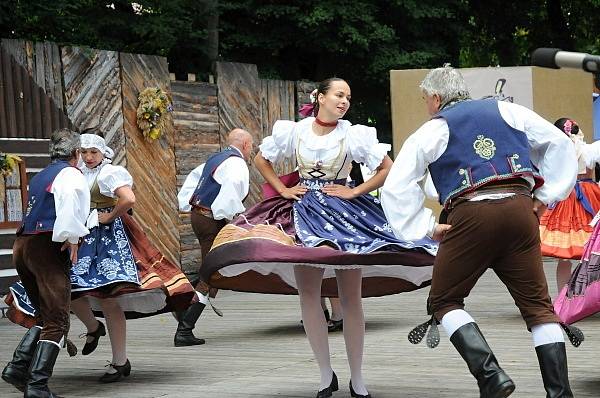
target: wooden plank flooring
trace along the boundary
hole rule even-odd
[[[98,383],[96,379],[103,373],[106,360],[110,359],[110,347],[106,338],[101,341],[98,350],[90,356],[70,358],[63,351],[57,362],[51,384],[56,393],[69,397],[117,397],[121,398],[162,397],[315,397],[318,380],[318,371],[299,321],[298,297],[272,296],[221,291],[215,304],[226,314],[221,319],[207,308],[197,329],[198,335],[207,339],[207,345],[189,348],[173,348],[172,341],[176,323],[170,314],[128,322],[129,355],[132,365],[132,375],[123,382],[107,385]],[[442,330],[442,340],[439,347],[433,350],[426,348],[424,344],[413,346],[407,340],[407,334],[413,326],[426,320],[424,308],[428,288],[415,292],[364,301],[367,329],[364,371],[370,392],[376,398],[392,397],[423,398],[478,397],[477,385]],[[526,398],[545,396],[531,339],[509,295],[493,273],[487,272],[469,298],[467,308],[479,324],[503,367],[515,381],[517,389],[511,397]],[[600,371],[597,360],[600,349],[600,317],[596,316],[579,324],[586,335],[586,340],[580,348],[568,347],[571,383],[576,397],[600,397]],[[340,390],[333,397],[348,397],[348,371],[342,333],[330,335],[333,366],[340,380]],[[24,330],[0,318],[0,360],[3,365],[8,361]],[[9,398],[23,396],[7,384],[0,380],[0,397]],[[83,331],[81,323],[73,317],[71,334],[80,348],[84,344],[76,336]],[[553,296],[556,291],[554,280],[554,263],[546,263],[546,269]]]

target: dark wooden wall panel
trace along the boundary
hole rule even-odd
[[[224,138],[228,132],[237,127],[245,129],[252,134],[256,143],[260,143],[263,133],[261,117],[261,82],[259,78],[256,65],[246,64],[217,62],[217,75],[218,97],[221,142],[225,142]],[[256,168],[250,167],[250,193],[245,202],[246,208],[261,200],[260,183],[264,180]]]
[[[98,127],[103,133],[107,143],[116,153],[112,163],[126,166],[125,136],[123,128],[122,97],[119,62],[119,53],[112,51],[103,51],[86,48],[70,47],[62,47],[62,58],[66,107],[67,113],[73,124],[80,131],[89,127]]]
[[[0,46],[0,138],[48,138],[55,129],[70,126],[68,118],[62,106],[62,99],[58,103],[50,95],[58,95],[62,98],[62,87],[49,86],[45,89],[39,85],[32,74],[33,69],[28,69],[28,60],[23,53],[15,50],[17,41],[13,40],[7,41],[3,40]],[[4,47],[7,42],[12,45],[11,49],[18,55],[17,59]],[[52,84],[62,84],[62,78],[51,80]],[[56,47],[48,44],[44,47],[51,49]],[[44,80],[43,84],[49,83]],[[50,75],[55,78],[54,74]]]
[[[124,130],[126,137],[126,165],[134,180],[134,190],[136,194],[135,218],[142,226],[151,240],[169,260],[179,265],[179,253],[180,249],[178,225],[178,213],[175,188],[176,174],[174,151],[174,136],[175,132],[170,114],[166,115],[169,120],[160,138],[155,141],[146,141],[136,122],[136,113],[139,93],[148,87],[160,87],[170,94],[170,84],[167,60],[163,57],[124,53],[120,53],[123,106]]]
[[[263,138],[267,136],[271,135],[274,123],[278,120],[295,120],[294,81],[270,80],[261,80],[262,93],[261,98],[262,134]],[[296,161],[293,159],[280,164],[274,165],[275,172],[279,175],[283,175],[292,172],[296,167]]]
[[[19,39],[1,39],[1,46],[5,51],[12,56],[14,60],[26,70],[33,80],[52,100],[57,107],[64,110],[64,104],[61,67],[61,59],[59,47],[56,43],[50,42],[32,42]]]
[[[171,84],[174,111],[173,116],[175,131],[175,152],[177,183],[177,190],[179,190],[188,174],[195,168],[206,161],[210,155],[220,150],[220,142],[219,119],[217,97],[217,85],[209,83],[174,81]],[[181,267],[188,272],[196,272],[201,264],[201,251],[195,235],[192,230],[189,212],[179,212],[180,251]]]

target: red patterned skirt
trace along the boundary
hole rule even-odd
[[[542,255],[566,259],[580,259],[583,253],[583,249],[590,236],[593,229],[589,224],[594,216],[600,209],[600,187],[592,179],[578,180],[576,186],[567,199],[556,204],[553,208],[549,208],[543,215],[540,221],[540,231]]]

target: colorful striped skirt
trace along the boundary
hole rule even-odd
[[[576,185],[568,198],[550,207],[543,215],[540,221],[540,233],[542,253],[545,256],[567,259],[580,259],[583,253],[583,249],[591,234],[593,228],[589,224],[594,216],[600,209],[600,187],[592,179],[578,180]]]

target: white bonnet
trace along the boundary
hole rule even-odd
[[[81,148],[95,148],[101,151],[106,158],[111,158],[114,156],[114,152],[111,148],[106,145],[104,138],[98,135],[94,134],[80,134],[81,144]]]

